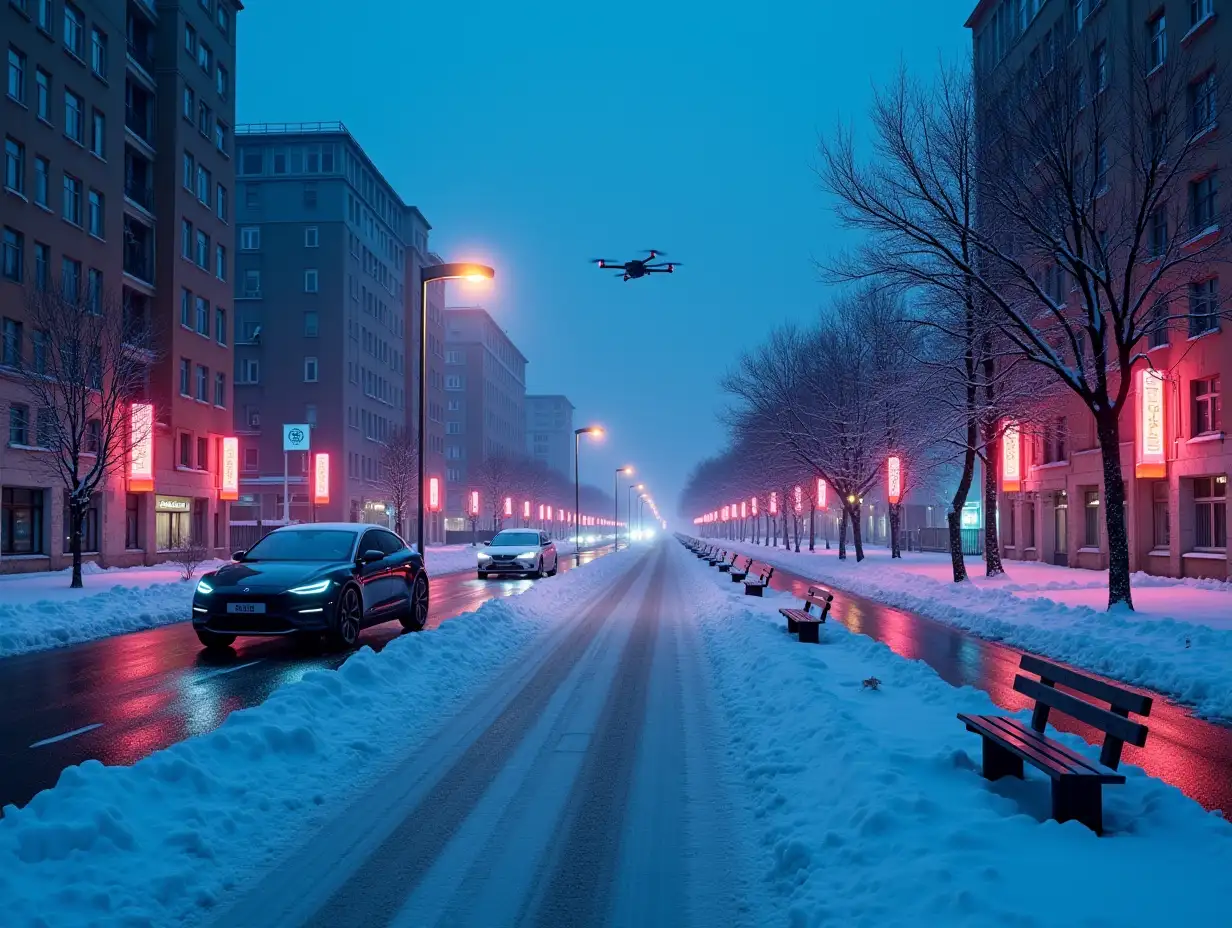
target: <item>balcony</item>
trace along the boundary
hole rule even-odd
[[[150,348],[152,329],[152,313],[151,298],[146,294],[125,286],[123,290],[124,342],[131,346],[139,346],[146,349]]]
[[[154,50],[155,28],[152,20],[154,14],[149,5],[135,0],[128,0],[126,17],[126,45],[129,62],[135,66],[141,77],[153,86],[155,69],[154,64]]]
[[[123,264],[125,274],[151,287],[154,287],[154,236],[152,228],[127,213],[124,217],[124,239]]]
[[[152,216],[154,209],[153,163],[132,145],[125,145],[125,172],[124,191],[126,199]]]
[[[152,152],[154,148],[154,125],[155,101],[154,94],[144,87],[134,82],[130,76],[126,76],[125,87],[126,98],[125,117],[125,127]]]

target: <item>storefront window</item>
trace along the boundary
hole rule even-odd
[[[140,494],[126,494],[125,536],[125,549],[141,549],[140,530],[141,498]]]
[[[1084,492],[1084,547],[1099,548],[1099,507],[1100,503],[1098,490],[1089,490]]]
[[[1195,478],[1194,483],[1195,527],[1195,547],[1199,550],[1226,550],[1227,544],[1226,511],[1227,477],[1222,475],[1214,477]]]
[[[187,498],[156,496],[155,500],[156,514],[156,546],[159,551],[173,550],[186,544],[190,537],[190,521],[192,509],[192,500]]]
[[[99,495],[95,494],[84,514],[81,530],[82,531],[81,548],[81,553],[99,553]],[[71,517],[66,494],[63,516],[64,535],[63,554],[71,554]]]
[[[194,500],[191,523],[192,527],[191,539],[196,545],[207,546],[209,541],[206,529],[206,521],[208,510],[208,500],[199,498]]]
[[[44,554],[43,535],[43,514],[44,490],[12,487],[5,487],[0,498],[0,554],[14,555]]]
[[[1153,541],[1153,548],[1158,549],[1166,549],[1170,547],[1169,489],[1166,481],[1157,481],[1152,485]]]

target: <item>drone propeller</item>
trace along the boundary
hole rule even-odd
[[[652,260],[657,257],[666,256],[666,252],[660,250],[654,249],[644,249],[649,255],[649,259]]]
[[[624,262],[608,259],[597,258],[595,259],[591,259],[590,263],[596,264],[599,268],[623,268]]]

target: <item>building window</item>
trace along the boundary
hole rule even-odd
[[[81,262],[66,256],[62,256],[62,276],[61,285],[63,298],[71,302],[76,302],[80,298],[81,288],[82,266]]]
[[[259,471],[259,448],[254,445],[246,445],[244,449],[243,470],[250,473]]]
[[[40,156],[36,156],[34,161],[35,167],[35,186],[34,195],[36,204],[45,208],[49,209],[49,190],[50,164],[48,160]]]
[[[1212,70],[1190,85],[1188,89],[1190,110],[1190,125],[1191,133],[1196,135],[1214,125],[1217,107],[1215,72]]]
[[[1157,481],[1152,484],[1152,533],[1154,549],[1166,549],[1170,547],[1169,489],[1167,481]]]
[[[319,333],[319,317],[317,311],[308,311],[304,313],[304,320],[303,333],[305,337],[318,337]]]
[[[193,329],[192,316],[194,304],[192,292],[186,288],[182,288],[181,295],[180,323],[184,328]]]
[[[191,396],[191,362],[185,358],[181,358],[179,368],[179,391],[182,396]]]
[[[249,226],[240,228],[241,249],[248,251],[259,250],[260,246],[260,228],[256,226]]]
[[[209,372],[208,367],[201,365],[196,365],[195,398],[201,402],[209,402]]]
[[[202,136],[209,138],[213,121],[212,112],[203,100],[198,103],[198,113],[197,124],[198,130]]]
[[[210,237],[203,231],[197,229],[196,236],[196,262],[199,267],[204,270],[208,270],[210,262]]]
[[[88,194],[88,226],[90,234],[100,239],[105,238],[104,231],[104,202],[103,195],[98,191],[91,189]]]
[[[126,497],[125,522],[125,545],[126,549],[132,550],[141,548],[140,536],[141,516],[141,495],[129,493]]]
[[[319,244],[319,230],[317,226],[310,226],[305,228],[304,241],[305,248],[316,248]]]
[[[1098,490],[1086,490],[1084,494],[1084,547],[1099,548],[1099,510],[1100,502]]]
[[[35,242],[35,289],[42,292],[49,288],[50,280],[50,247],[44,243]]]
[[[191,123],[193,121],[196,110],[196,104],[194,91],[191,87],[185,86],[183,90],[182,109],[182,113],[184,118]]]
[[[27,60],[26,55],[12,47],[8,48],[8,69],[7,92],[9,97],[24,105],[26,97],[26,82]]]
[[[318,378],[318,359],[315,357],[305,357],[304,362],[304,371],[303,378],[305,382],[317,382]]]
[[[0,348],[0,363],[10,367],[16,367],[21,364],[24,353],[23,327],[21,322],[7,318],[3,318],[3,342]]]
[[[108,44],[106,34],[95,26],[91,30],[91,67],[94,74],[105,79],[107,70],[107,50]]]
[[[260,383],[259,361],[256,359],[244,359],[239,362],[239,368],[237,372],[237,382],[245,384],[256,384]]]
[[[64,18],[63,41],[64,47],[78,58],[83,60],[84,44],[84,17],[80,10],[66,1],[64,9]]]
[[[229,74],[225,67],[219,64],[216,70],[216,88],[219,95],[224,101],[227,97],[229,88]]]
[[[1169,240],[1168,235],[1168,224],[1167,209],[1164,205],[1152,213],[1148,232],[1149,238],[1148,243],[1150,256],[1157,258],[1163,256],[1167,249]]]
[[[256,270],[248,270],[245,272],[244,287],[244,296],[251,298],[258,298],[261,294],[261,280],[260,271]]]
[[[1094,94],[1098,94],[1108,87],[1108,60],[1106,43],[1101,42],[1092,53],[1092,85]]]
[[[194,189],[194,185],[196,174],[196,168],[194,156],[188,152],[184,152],[182,158],[182,186],[191,193]]]
[[[9,436],[8,440],[10,445],[30,447],[30,418],[29,407],[24,404],[12,403],[9,408]]]
[[[1193,426],[1193,437],[1221,432],[1221,412],[1220,381],[1219,376],[1191,381]]]
[[[43,532],[43,518],[44,490],[5,486],[0,497],[0,537],[2,541],[0,552],[5,555],[28,555],[44,553]]]
[[[1153,305],[1148,322],[1148,347],[1152,349],[1169,345],[1169,309],[1166,300],[1161,297]]]
[[[219,0],[216,9],[216,22],[221,32],[225,35],[229,34],[230,22],[230,16],[229,12],[224,6],[223,0]]]
[[[217,343],[222,346],[226,346],[227,340],[226,309],[220,307],[215,307],[215,338]]]
[[[84,105],[81,97],[69,90],[65,90],[65,117],[64,134],[80,145],[84,145]]]
[[[1189,284],[1189,318],[1188,322],[1189,336],[1192,338],[1218,329],[1218,278],[1211,279]]]
[[[23,144],[11,138],[5,137],[5,166],[4,181],[5,187],[20,194],[24,194],[25,148]]]
[[[83,513],[83,518],[81,528],[81,553],[97,554],[99,550],[99,522],[98,499],[97,494],[92,497]],[[67,495],[65,494],[63,513],[64,536],[63,541],[63,554],[71,554],[71,515]]]
[[[103,308],[104,286],[103,272],[99,269],[89,268],[87,274],[87,309],[91,314],[100,315]]]
[[[259,175],[263,173],[263,150],[259,148],[245,148],[240,150],[240,169],[238,173],[242,175]]]
[[[3,277],[14,282],[20,283],[23,277],[24,259],[24,234],[6,226],[3,230]]]
[[[214,392],[214,406],[221,408],[226,408],[226,374],[219,372],[215,373]]]
[[[194,234],[192,223],[186,219],[181,219],[181,230],[182,244],[181,253],[183,258],[191,261],[193,256]]]
[[[1211,477],[1195,478],[1194,484],[1195,526],[1195,549],[1200,550],[1224,551],[1227,546],[1226,504],[1227,486],[1227,475]]]
[[[208,338],[210,335],[210,304],[208,300],[203,297],[198,295],[195,301],[195,332]]]
[[[44,122],[50,124],[51,118],[50,100],[51,96],[51,76],[40,68],[36,72],[36,113],[38,118]]]
[[[1057,417],[1045,428],[1043,446],[1045,463],[1052,463],[1063,462],[1067,460],[1067,422],[1066,417]]]
[[[36,0],[37,6],[37,20],[38,28],[50,37],[53,27],[53,0]]]
[[[78,226],[82,226],[82,182],[66,172],[63,176],[63,194],[62,215],[64,219]]]
[[[1212,173],[1189,183],[1190,231],[1196,234],[1216,224],[1216,206],[1217,184],[1215,173]]]
[[[445,390],[462,390],[462,378],[458,375],[447,375],[445,378]]]
[[[195,29],[190,25],[186,23],[184,34],[184,47],[186,52],[195,59],[197,52],[197,35]]]
[[[228,203],[227,190],[220,182],[216,189],[216,212],[217,218],[224,222],[228,222]]]
[[[319,282],[317,269],[307,269],[304,273],[304,292],[317,293]]]
[[[1166,31],[1165,14],[1162,11],[1147,23],[1147,31],[1148,65],[1152,70],[1162,65],[1167,58]]]
[[[106,130],[105,125],[105,116],[99,109],[93,109],[92,114],[90,151],[101,159],[105,159]]]
[[[222,281],[227,281],[227,259],[226,250],[223,245],[219,244],[215,246],[215,276]]]
[[[1214,0],[1190,0],[1191,23],[1191,27],[1195,26],[1214,14]]]
[[[196,194],[198,201],[204,204],[209,204],[210,191],[212,184],[212,178],[210,172],[201,165],[198,165],[196,171]]]
[[[215,122],[214,129],[214,143],[217,150],[225,155],[227,146],[227,140],[229,133],[229,129],[227,125],[220,120]]]
[[[206,42],[200,40],[198,47],[197,61],[202,70],[208,75],[213,71],[213,55],[212,50]]]

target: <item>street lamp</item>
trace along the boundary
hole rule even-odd
[[[630,475],[634,474],[634,469],[631,465],[620,468],[617,468],[615,472],[614,489],[614,519],[615,533],[614,550],[619,551],[619,508],[618,503],[619,477],[621,474]]]
[[[629,492],[627,511],[628,515],[628,522],[627,527],[630,540],[632,540],[633,520],[633,513],[632,506],[633,502],[632,495],[634,491],[641,491],[645,489],[645,484],[632,485],[628,488]]]
[[[486,265],[464,262],[457,262],[423,266],[421,270],[421,303],[419,324],[418,425],[416,447],[417,461],[417,492],[419,497],[417,505],[417,548],[421,556],[425,556],[424,521],[424,509],[425,465],[424,444],[427,416],[427,375],[428,353],[427,333],[428,321],[428,286],[429,282],[456,279],[475,281],[490,280],[494,278],[494,269]]]
[[[575,440],[575,507],[574,511],[575,543],[575,565],[580,565],[580,532],[578,511],[580,507],[579,455],[580,447],[580,435],[588,434],[595,438],[600,438],[604,433],[602,428],[598,426],[589,426],[574,430]]]

